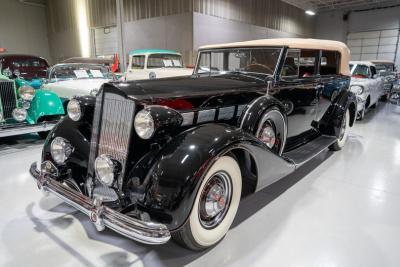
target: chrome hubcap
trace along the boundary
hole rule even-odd
[[[230,176],[226,173],[221,171],[214,174],[209,180],[203,190],[200,197],[199,208],[199,216],[200,222],[204,228],[210,229],[215,227],[222,221],[225,216],[230,204],[231,198],[232,186]]]
[[[258,138],[270,148],[273,148],[275,144],[276,140],[276,137],[274,129],[270,123],[268,122],[266,122],[263,126],[258,137]]]

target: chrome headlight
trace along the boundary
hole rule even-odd
[[[361,95],[364,91],[364,88],[362,86],[354,85],[355,86],[351,86],[351,91],[357,95]]]
[[[56,137],[51,143],[50,149],[51,155],[54,161],[59,164],[64,164],[73,151],[73,149],[69,142],[65,139],[61,137]]]
[[[67,110],[68,116],[69,116],[71,120],[75,121],[79,121],[81,119],[82,115],[82,113],[79,101],[75,99],[71,99],[73,100],[70,100],[67,106]]]
[[[140,110],[142,111],[138,112],[135,118],[134,123],[134,127],[138,136],[142,138],[143,139],[148,139],[152,137],[154,133],[155,129],[154,121],[153,118],[148,110]]]
[[[25,86],[21,86],[18,90],[18,93],[19,95],[23,100],[30,101],[34,98],[35,94],[35,90],[34,88],[30,86],[24,85]]]
[[[3,75],[7,77],[12,77],[12,75],[13,75],[11,70],[9,69],[11,68],[7,68],[3,70]]]
[[[100,156],[96,158],[94,165],[95,165],[95,170],[97,179],[103,184],[107,186],[111,186],[113,184],[114,180],[114,172],[115,166],[112,160],[106,155],[100,155]]]
[[[19,122],[21,122],[25,120],[27,116],[27,111],[25,109],[21,108],[17,108],[13,110],[12,115],[15,120]]]
[[[98,89],[93,89],[90,91],[90,95],[95,97],[95,95],[96,97],[99,91]]]

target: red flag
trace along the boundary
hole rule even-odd
[[[117,72],[119,69],[119,61],[118,54],[115,54],[114,59],[114,63],[112,65],[111,69],[113,73]]]

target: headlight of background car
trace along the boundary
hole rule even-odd
[[[59,164],[64,164],[73,151],[73,149],[69,142],[65,139],[61,137],[57,137],[52,141],[50,149],[51,155],[54,161]]]
[[[100,155],[102,156],[97,157],[95,161],[95,170],[97,179],[102,183],[107,186],[111,186],[113,184],[114,180],[114,167],[115,167],[113,162],[109,157],[105,155]]]
[[[134,125],[137,135],[143,139],[147,139],[151,138],[155,130],[154,120],[153,119],[149,111],[145,110],[140,110],[142,111],[138,112],[136,116],[134,121]]]
[[[362,86],[354,85],[356,86],[351,86],[351,91],[355,93],[356,95],[360,95],[364,92],[364,88]]]
[[[35,94],[35,90],[34,88],[30,86],[24,85],[25,86],[21,86],[18,90],[19,95],[22,99],[26,101],[30,101],[34,98]]]
[[[75,121],[79,121],[80,120],[82,116],[82,112],[79,101],[75,99],[71,99],[73,100],[70,100],[67,106],[67,110],[68,116],[69,116],[71,120]]]
[[[7,77],[12,77],[12,70],[11,72],[10,68],[7,68],[3,70],[3,75]]]

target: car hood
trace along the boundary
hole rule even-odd
[[[174,98],[182,98],[208,95],[213,96],[220,94],[238,92],[242,90],[247,91],[253,89],[259,90],[260,87],[266,87],[265,76],[252,76],[240,74],[236,74],[234,75],[224,75],[201,77],[195,76],[177,77],[162,79],[137,81],[113,83],[106,84],[105,86],[111,86],[116,87],[124,92],[129,98],[140,100],[150,100]]]
[[[109,79],[78,79],[74,80],[68,80],[53,82],[49,83],[44,86],[50,89],[54,87],[60,88],[71,89],[86,90],[89,92],[93,89],[100,89],[101,85],[110,81]]]

